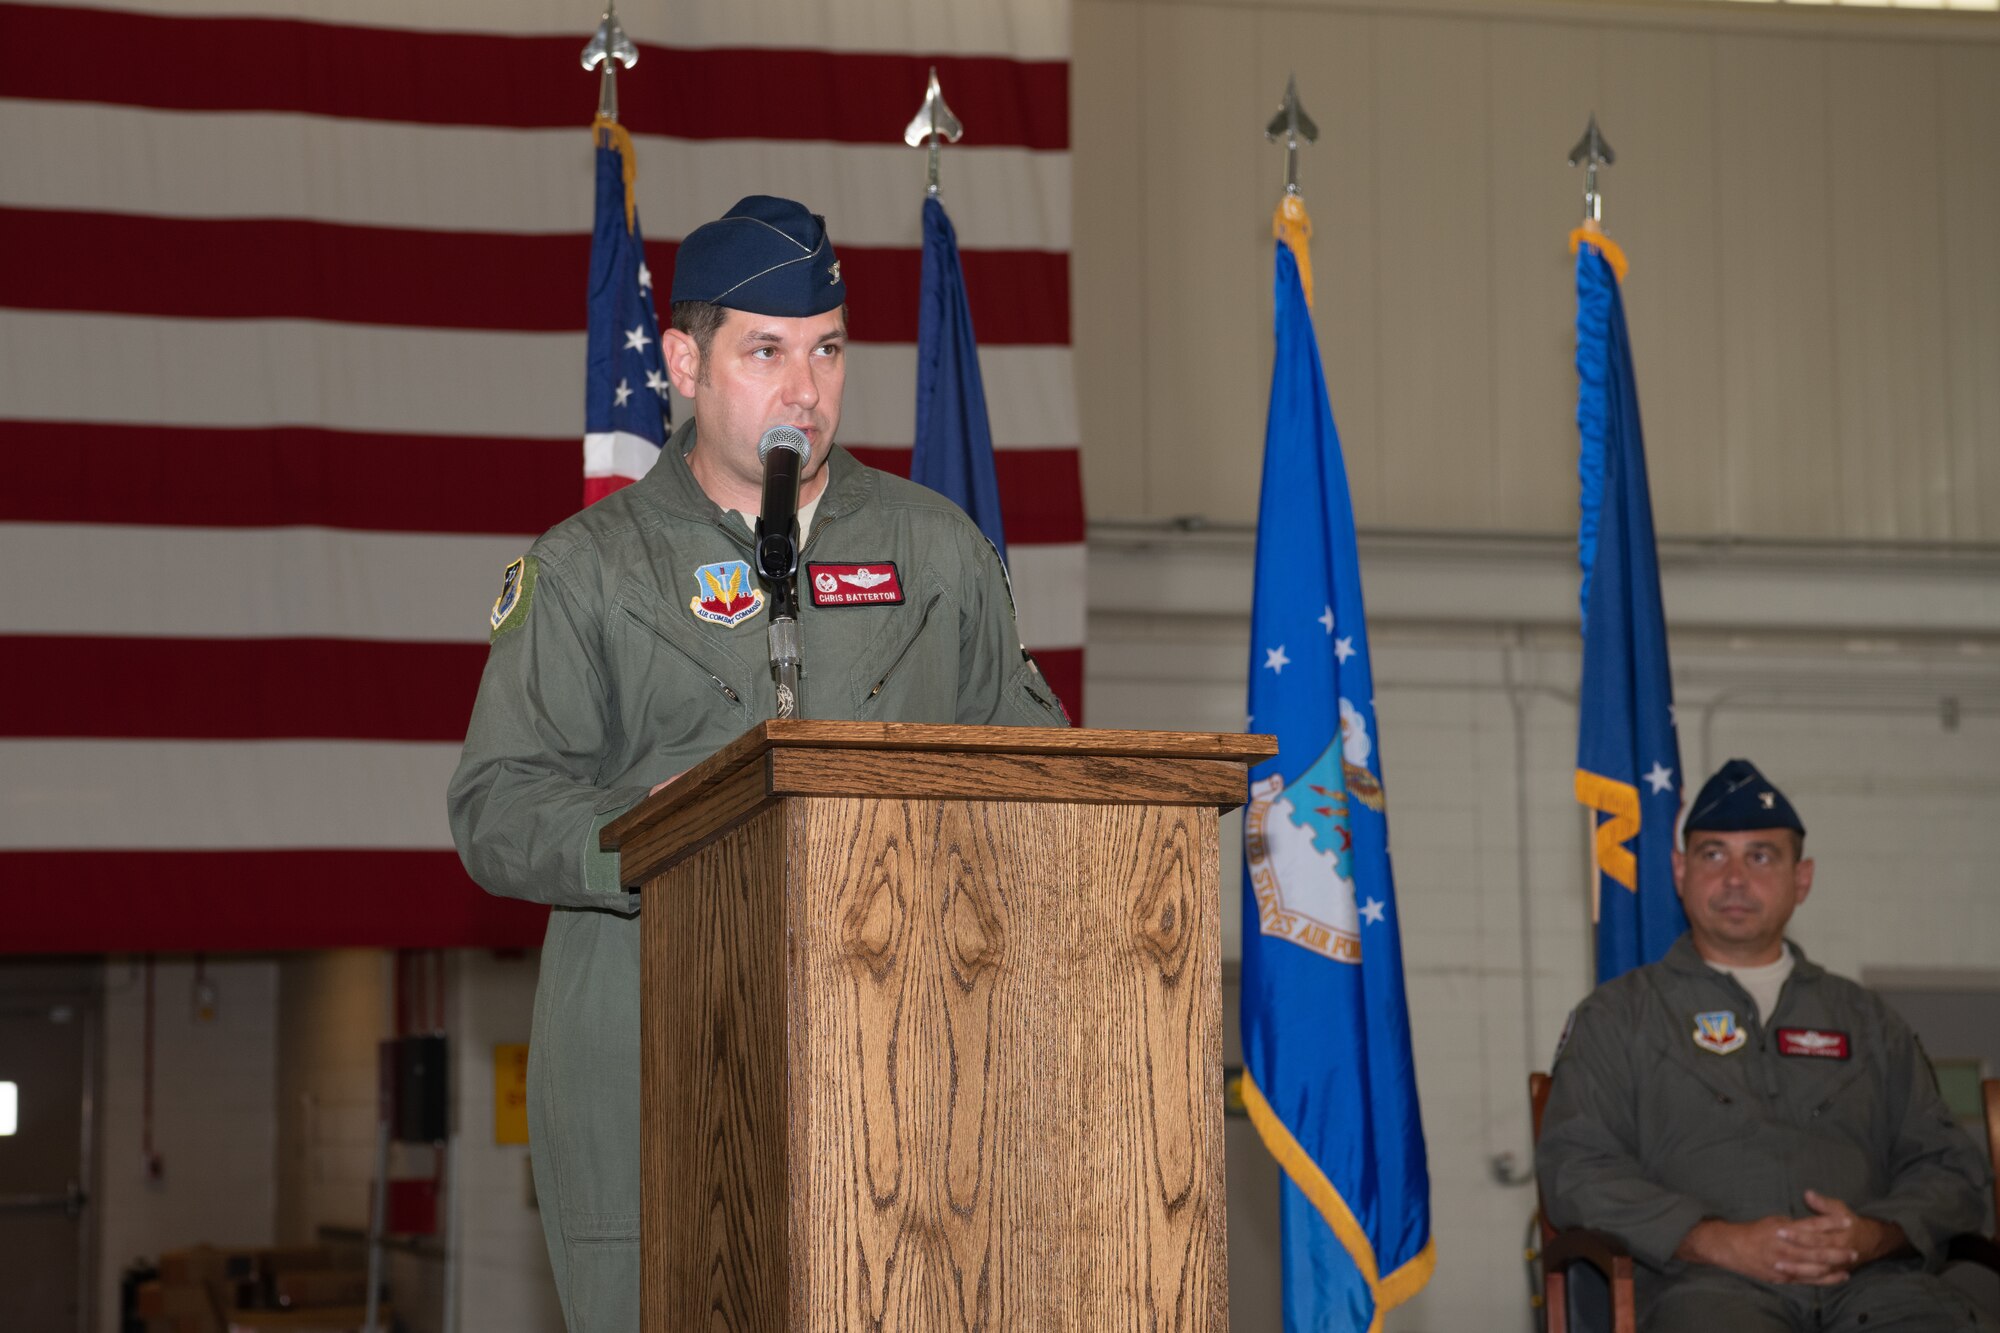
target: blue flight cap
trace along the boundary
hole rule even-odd
[[[1732,759],[1707,781],[1696,797],[1684,826],[1685,832],[1706,831],[1724,832],[1781,828],[1794,830],[1803,838],[1806,829],[1788,799],[1746,759]]]
[[[749,312],[782,317],[806,317],[837,309],[846,301],[839,260],[826,233],[824,218],[791,200],[755,194],[741,199],[722,218],[698,227],[681,242],[675,262],[671,301],[702,301]]]

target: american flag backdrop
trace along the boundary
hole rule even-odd
[[[597,83],[577,58],[600,15],[586,0],[131,0],[118,9],[0,3],[0,749],[0,952],[534,943],[540,912],[473,889],[451,850],[442,801],[486,651],[487,615],[506,564],[578,503]],[[621,120],[634,137],[648,264],[666,280],[678,238],[749,192],[791,194],[827,215],[850,289],[853,351],[841,439],[867,462],[905,472],[913,433],[924,154],[900,142],[934,64],[968,135],[943,163],[980,345],[1022,633],[1074,714],[1081,703],[1084,524],[1069,351],[1068,0],[631,1],[619,14],[642,59],[619,79]]]

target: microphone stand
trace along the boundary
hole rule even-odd
[[[797,584],[798,550],[797,498],[806,451],[805,437],[795,430],[779,427],[767,431],[758,448],[766,470],[764,492],[754,537],[757,574],[770,590],[769,649],[776,696],[778,719],[798,718],[801,666]]]

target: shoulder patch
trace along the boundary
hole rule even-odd
[[[504,571],[502,589],[489,614],[490,640],[496,640],[504,633],[526,623],[539,566],[538,560],[532,556],[523,556],[510,563]]]

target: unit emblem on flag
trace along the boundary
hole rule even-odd
[[[901,605],[905,599],[897,567],[893,561],[878,561],[863,565],[841,564],[811,564],[807,566],[812,594],[812,604],[817,607],[839,607],[873,605]]]
[[[738,559],[701,566],[694,572],[698,590],[690,602],[690,609],[697,618],[726,626],[734,626],[755,615],[764,606],[765,594],[757,587],[747,561]]]
[[[527,604],[531,597],[537,564],[530,557],[524,556],[510,563],[504,571],[502,591],[494,603],[489,616],[489,623],[492,636],[497,637],[513,615]]]
[[[1367,765],[1373,747],[1362,715],[1345,699],[1340,701],[1341,735],[1289,788],[1274,774],[1253,785],[1245,816],[1245,845],[1262,933],[1287,940],[1338,962],[1361,963],[1360,914],[1357,910],[1351,860],[1350,798],[1376,812],[1385,808],[1382,788]]]
[[[1792,1028],[1781,1028],[1776,1030],[1779,1055],[1824,1058],[1844,1061],[1850,1059],[1850,1047],[1847,1034],[1842,1032]]]
[[[1733,1011],[1714,1011],[1696,1014],[1693,1038],[1697,1046],[1716,1054],[1728,1054],[1742,1047],[1747,1042],[1747,1033],[1739,1027]]]

